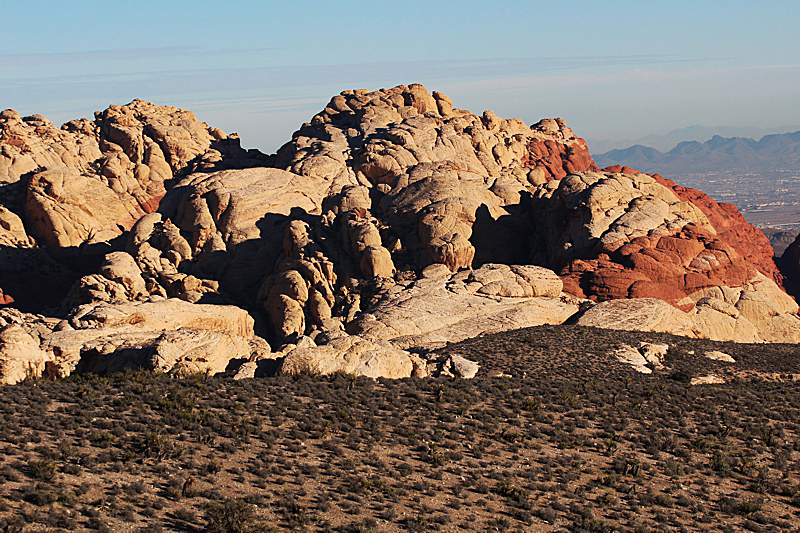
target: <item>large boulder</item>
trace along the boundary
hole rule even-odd
[[[35,236],[42,238],[51,253],[59,254],[71,250],[76,256],[83,247],[91,244],[106,242],[120,235],[131,228],[138,218],[144,214],[140,207],[132,198],[119,195],[96,178],[81,175],[76,168],[65,167],[56,167],[36,173],[28,183],[28,196],[26,206],[26,218]]]
[[[576,325],[621,330],[664,332],[691,337],[697,337],[697,333],[694,329],[691,318],[686,313],[681,311],[662,300],[654,298],[640,298],[636,299],[628,299],[610,300],[599,303],[588,310],[577,320]]]
[[[38,340],[31,335],[21,326],[17,324],[10,324],[0,328],[0,384],[14,384],[29,378],[39,377],[44,373],[46,365],[49,359],[46,353],[40,348]]]
[[[152,301],[138,302],[127,301],[103,302],[81,305],[55,330],[42,336],[41,344],[59,375],[68,375],[83,365],[90,369],[104,369],[111,371],[125,367],[124,359],[130,358],[129,366],[143,366],[166,371],[169,364],[187,364],[195,360],[194,366],[203,363],[213,370],[218,370],[224,359],[249,358],[251,354],[250,341],[254,336],[254,320],[242,309],[234,306],[194,304],[178,299],[161,299]],[[175,348],[168,349],[158,364],[152,362],[151,357],[162,341]],[[198,346],[193,356],[189,348],[195,340]],[[187,336],[177,333],[184,330],[199,332]],[[225,346],[239,348],[227,352]],[[221,335],[207,335],[203,332],[217,333]],[[181,351],[187,354],[182,360]]]
[[[418,357],[395,347],[387,341],[377,340],[373,341],[354,335],[337,338],[322,346],[299,346],[287,352],[280,369],[280,373],[289,375],[304,373],[326,375],[338,372],[374,378],[398,379],[412,376],[416,372],[426,372],[427,365]]]
[[[117,333],[97,338],[83,345],[81,349],[81,358],[77,371],[104,374],[125,370],[127,368],[143,368],[160,372],[182,375],[198,373],[215,374],[225,372],[231,364],[231,360],[248,360],[252,355],[252,349],[248,339],[238,335],[213,331],[193,329],[182,329],[165,332]]]

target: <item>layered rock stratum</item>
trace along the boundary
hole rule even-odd
[[[766,236],[747,224],[735,208],[662,178],[621,167],[597,168],[585,144],[561,119],[543,119],[532,126],[485,111],[480,115],[455,107],[447,95],[413,84],[390,89],[344,91],[300,129],[274,156],[240,148],[238,138],[197,120],[191,112],[138,100],[56,127],[42,116],[22,117],[12,109],[0,113],[0,299],[0,359],[4,381],[142,367],[168,372],[239,372],[240,376],[266,371],[346,372],[377,377],[425,376],[470,365],[425,359],[432,348],[490,332],[569,321],[609,328],[662,331],[703,338],[747,342],[800,341],[797,303],[785,293]]]

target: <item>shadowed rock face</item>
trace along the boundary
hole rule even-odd
[[[483,333],[540,324],[559,324],[586,311],[597,300],[634,299],[627,305],[601,303],[583,316],[587,323],[613,328],[656,329],[694,336],[745,341],[800,339],[797,305],[782,291],[767,241],[731,207],[664,179],[625,168],[598,169],[581,140],[559,119],[543,119],[532,126],[485,111],[480,116],[455,107],[447,96],[413,85],[375,91],[346,91],[337,96],[272,157],[239,148],[238,139],[196,120],[190,112],[137,100],[55,128],[41,116],[23,118],[9,109],[0,114],[0,299],[10,305],[22,279],[79,278],[71,288],[54,314],[66,321],[2,311],[0,326],[30,322],[37,327],[7,333],[8,367],[20,376],[27,367],[105,372],[136,365],[168,370],[228,369],[225,352],[256,370],[264,358],[286,359],[284,371],[354,372],[372,376],[427,375],[434,367],[414,353]],[[239,323],[233,332],[208,317],[215,313]],[[83,324],[92,308],[106,318]],[[38,342],[43,354],[20,355]],[[283,349],[273,354],[257,334]]]
[[[41,115],[22,117],[14,109],[0,112],[0,247],[36,249],[36,241],[62,264],[29,258],[42,254],[9,252],[0,254],[0,292],[11,294],[26,308],[41,310],[64,298],[64,289],[79,276],[78,271],[96,268],[104,254],[119,246],[115,239],[125,240],[124,234],[144,215],[157,210],[171,179],[191,171],[254,166],[265,163],[269,158],[253,151],[247,152],[238,147],[238,139],[196,120],[191,111],[135,100],[126,106],[113,106],[96,114],[94,120],[83,119],[70,121],[59,129]],[[32,284],[53,294],[28,298],[26,285]],[[20,273],[20,263],[27,265]]]

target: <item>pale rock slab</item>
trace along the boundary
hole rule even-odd
[[[578,311],[578,303],[559,297],[529,296],[540,290],[542,294],[556,294],[560,281],[552,272],[534,267],[520,267],[521,276],[514,271],[515,266],[489,265],[472,272],[468,271],[453,274],[448,278],[422,278],[406,286],[395,285],[382,292],[365,312],[348,325],[348,331],[372,339],[386,339],[401,348],[420,346],[439,346],[451,342],[457,342],[480,334],[545,324],[560,324]],[[514,297],[498,295],[503,291],[496,289],[504,281],[515,288]],[[487,295],[480,290],[488,286]]]
[[[640,342],[637,347],[638,351],[642,354],[649,364],[653,365],[656,370],[664,368],[663,362],[670,348],[669,344],[660,344],[644,342]]]
[[[714,374],[708,375],[695,377],[690,380],[690,385],[694,386],[699,385],[706,385],[723,384],[727,382],[723,377]]]
[[[736,361],[733,357],[726,353],[716,350],[712,350],[714,351],[709,351],[704,353],[704,357],[713,360],[721,361],[731,363],[736,363]]]
[[[638,349],[629,345],[621,345],[611,352],[614,357],[618,360],[633,367],[638,372],[645,374],[652,374],[652,369],[647,365],[650,363]]]
[[[442,366],[441,374],[448,375],[465,379],[473,379],[477,374],[480,368],[479,364],[456,354],[454,354],[449,356]]]
[[[690,337],[697,337],[691,318],[685,313],[679,310],[662,300],[651,298],[642,298],[623,300],[611,300],[599,303],[587,311],[576,321],[576,325],[598,327],[608,329],[663,332]]]
[[[258,367],[258,363],[255,361],[247,361],[239,367],[233,377],[234,380],[238,380],[255,378]]]

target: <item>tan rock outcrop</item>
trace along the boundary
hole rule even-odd
[[[194,304],[176,299],[143,302],[102,302],[79,306],[64,325],[42,337],[41,345],[60,375],[70,375],[77,367],[81,371],[116,371],[129,366],[155,368],[165,371],[172,364],[200,371],[204,364],[213,371],[219,371],[233,358],[249,358],[253,349],[249,341],[254,335],[254,321],[244,310],[233,306]]]
[[[369,339],[387,339],[400,348],[443,345],[448,342],[457,342],[477,335],[543,324],[560,324],[578,311],[578,302],[560,298],[560,280],[550,271],[536,267],[522,267],[502,265],[485,265],[481,269],[457,273],[446,278],[434,277],[420,279],[406,286],[396,285],[379,294],[365,312],[348,325],[348,330]],[[513,287],[513,291],[500,290],[506,286]],[[541,290],[542,295],[534,296],[535,290]],[[524,277],[516,273],[514,269],[522,273]]]
[[[70,249],[77,255],[80,247],[113,239],[131,228],[138,218],[145,213],[133,199],[118,195],[98,179],[81,175],[76,169],[68,167],[55,167],[35,174],[29,182],[26,206],[26,218],[33,233],[42,239],[50,251],[57,254]]]
[[[326,191],[312,181],[282,170],[266,168],[253,168],[240,170],[229,170],[206,174],[193,174],[178,183],[175,189],[176,214],[173,220],[178,227],[188,234],[193,253],[198,254],[206,248],[206,253],[214,252],[218,242],[224,247],[229,247],[251,239],[259,239],[263,230],[256,225],[268,215],[288,215],[294,210],[301,210],[307,213],[318,213]]]
[[[25,229],[21,218],[7,208],[0,206],[0,246],[18,248],[31,248],[36,244],[32,237],[28,236]]]
[[[693,303],[695,307],[694,313],[696,322],[703,321],[701,328],[706,337],[716,340],[734,340],[740,342],[800,342],[800,317],[797,304],[793,298],[788,295],[771,279],[759,272],[755,272],[754,276],[741,286],[735,287],[719,286],[706,288],[688,295],[683,303]]]
[[[81,357],[76,371],[106,374],[120,371],[130,368],[141,368],[180,375],[203,373],[215,374],[225,372],[232,359],[250,359],[252,350],[247,339],[237,335],[204,330],[181,329],[162,333],[156,332],[143,332],[109,333],[86,342],[80,347]]]
[[[354,335],[335,339],[323,346],[314,346],[298,347],[288,352],[282,364],[280,372],[288,375],[303,373],[326,375],[338,372],[374,378],[382,377],[392,379],[410,377],[416,368],[423,368],[427,365],[419,358],[405,351],[392,346],[389,342],[377,340],[373,341]]]
[[[693,377],[690,381],[690,386],[705,385],[723,384],[727,382],[723,377],[715,374],[709,374],[709,375]]]
[[[8,109],[0,113],[0,183],[15,183],[25,174],[40,168],[68,166],[80,171],[87,170],[90,163],[103,157],[97,139],[96,126],[88,121],[72,121],[69,128],[59,129],[41,115],[22,117],[14,110]]]
[[[522,256],[519,244],[525,240],[524,233],[512,223],[504,226],[496,221],[501,217],[514,218],[503,206],[520,203],[521,192],[533,191],[535,184],[563,175],[565,171],[596,170],[585,146],[560,119],[547,119],[529,128],[518,119],[502,119],[489,110],[479,116],[460,109],[453,109],[451,100],[437,91],[431,94],[420,84],[370,92],[365,90],[346,91],[333,98],[326,108],[296,133],[293,140],[282,147],[275,162],[278,167],[330,184],[329,195],[337,195],[351,187],[371,188],[387,195],[381,202],[383,214],[381,220],[398,217],[391,225],[405,255],[420,269],[432,261],[447,264],[453,271],[471,267],[473,261],[519,262]],[[372,202],[363,201],[358,205],[368,210]],[[360,148],[351,154],[353,145]],[[395,250],[383,243],[394,255]]]
[[[168,299],[148,302],[122,302],[108,303],[104,302],[82,306],[76,309],[69,319],[70,324],[76,329],[120,328],[128,330],[166,331],[182,328],[232,333],[247,338],[253,337],[254,322],[244,309],[232,306],[201,304],[193,304],[177,299]]]
[[[663,332],[690,337],[697,337],[690,316],[664,301],[653,298],[630,299],[610,300],[599,303],[587,311],[576,321],[576,325],[597,327],[607,329]]]
[[[605,301],[596,305],[582,315],[577,321],[578,325],[593,326],[613,329],[668,332],[674,334],[720,341],[751,342],[798,342],[800,338],[800,317],[797,312],[797,304],[770,279],[757,271],[753,278],[741,287],[715,286],[693,293],[679,303],[690,307],[689,312],[683,312],[661,300],[650,298]]]
[[[46,364],[49,359],[46,353],[40,348],[38,340],[33,337],[18,324],[10,324],[0,328],[0,384],[14,384],[29,378],[39,377],[44,373]]]

